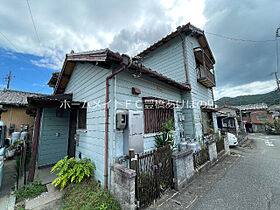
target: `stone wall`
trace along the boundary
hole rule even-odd
[[[215,161],[217,158],[217,154],[216,143],[217,142],[213,141],[209,143],[208,147],[209,153],[209,157],[211,162]]]
[[[179,152],[175,153],[172,155],[173,163],[173,170],[174,174],[175,188],[176,190],[180,190],[185,187],[188,183],[190,179],[194,174],[193,156],[191,150],[186,150]]]
[[[135,200],[135,180],[136,174],[135,170],[129,169],[119,164],[116,163],[111,165],[111,178],[110,193],[120,202],[121,208],[121,209],[128,210],[132,210],[136,209]]]

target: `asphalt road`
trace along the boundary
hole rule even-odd
[[[190,208],[194,210],[209,210],[240,209],[257,210],[274,209],[280,210],[280,136],[269,136],[261,134],[250,134],[249,138],[253,139],[250,147],[246,148],[237,147],[230,150],[239,156],[239,157],[232,166],[227,171],[221,179],[217,181],[217,183],[194,203]]]

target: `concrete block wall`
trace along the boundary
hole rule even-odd
[[[212,162],[216,160],[217,158],[217,154],[216,143],[217,142],[213,141],[209,143],[208,147],[210,162]]]
[[[110,168],[111,168],[110,173],[111,171],[111,184],[110,193],[120,202],[121,208],[121,209],[126,210],[132,210],[136,209],[135,200],[135,183],[136,171],[131,169],[126,168],[126,167],[116,163],[112,164]]]
[[[178,190],[182,190],[188,183],[191,178],[194,174],[193,156],[191,150],[186,150],[179,152],[175,153],[172,155],[173,163],[173,169],[175,185],[175,189]]]
[[[224,137],[224,142],[225,152],[226,154],[230,154],[229,141],[227,137],[227,134],[225,138]]]

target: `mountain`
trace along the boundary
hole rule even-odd
[[[234,106],[244,105],[251,104],[265,103],[269,106],[273,105],[280,104],[280,92],[274,91],[264,94],[250,95],[248,95],[233,97],[223,97],[216,101],[216,104],[219,106],[225,105]]]

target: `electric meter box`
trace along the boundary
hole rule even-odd
[[[127,124],[127,113],[125,112],[118,112],[116,115],[116,128],[120,130],[122,130],[126,128]]]

